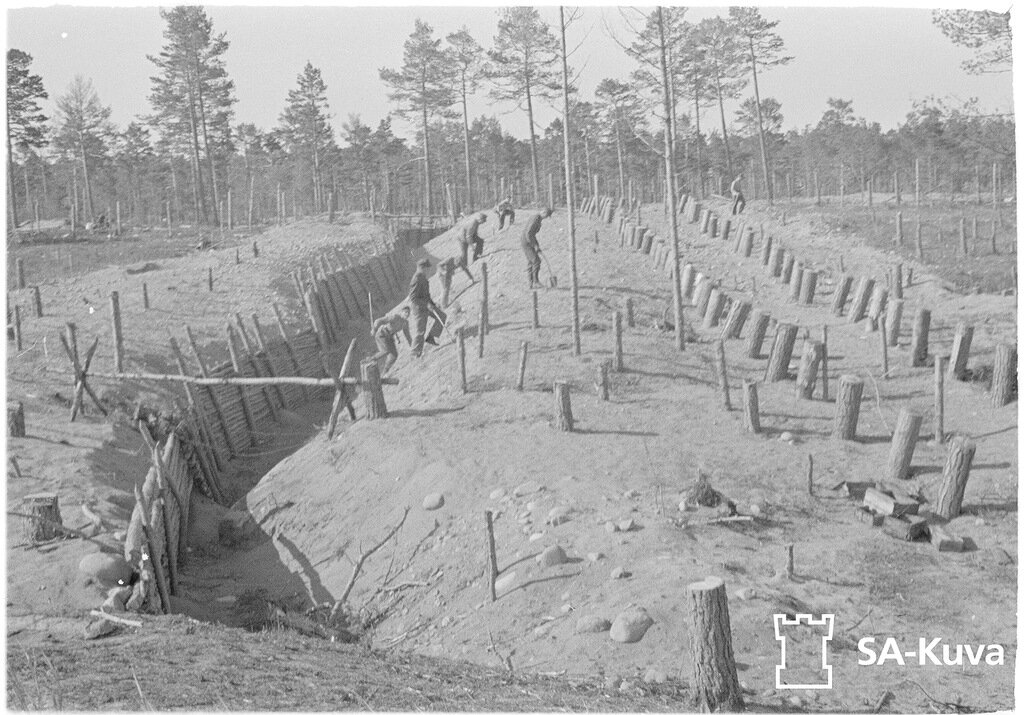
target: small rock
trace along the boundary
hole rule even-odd
[[[504,590],[514,582],[516,577],[516,571],[512,571],[499,577],[495,582],[495,590],[500,591]]]
[[[588,561],[592,562],[596,562],[604,559],[605,555],[601,552],[588,552],[587,557]]]
[[[984,519],[979,517],[980,518],[976,518],[974,524],[977,526],[982,526],[986,525]]]
[[[619,692],[625,694],[631,693],[635,688],[634,684],[628,680],[623,680],[619,687]]]
[[[538,562],[545,567],[551,567],[566,563],[568,559],[566,554],[560,545],[555,544],[546,548],[538,557]]]
[[[623,579],[630,577],[632,574],[621,567],[617,567],[612,570],[610,575],[612,580]]]
[[[141,581],[136,583],[132,589],[132,592],[125,605],[127,611],[137,612],[141,611],[145,598],[145,591]]]
[[[532,533],[529,537],[529,541],[532,542],[538,541],[544,537],[544,532],[538,532]]]
[[[557,526],[566,522],[569,521],[569,515],[571,512],[571,508],[567,506],[558,506],[551,509],[548,513],[547,522],[553,526]]]
[[[789,705],[795,708],[801,708],[804,704],[802,699],[798,696],[792,696],[786,699]]]
[[[513,492],[514,496],[520,497],[535,493],[544,488],[541,485],[535,481],[531,480],[520,484],[514,488]]]
[[[575,610],[571,603],[563,603],[560,608],[560,613],[567,614],[573,610]]]
[[[606,532],[610,533],[614,533],[619,530],[617,525],[613,522],[607,521],[604,526]]]
[[[86,626],[84,635],[85,639],[90,640],[98,639],[111,634],[118,630],[119,626],[112,622],[105,619],[98,619],[91,622]]]
[[[445,502],[443,494],[439,493],[432,493],[425,496],[422,505],[424,510],[435,510],[444,506]]]
[[[489,496],[489,500],[497,501],[503,499],[506,495],[506,490],[503,488],[499,488],[492,491]]]
[[[683,512],[692,511],[696,510],[696,507],[685,499],[684,499],[679,502],[678,507],[679,511]]]
[[[760,506],[756,503],[750,505],[749,511],[750,515],[757,517],[762,515],[762,510]]]
[[[127,586],[131,579],[134,570],[122,556],[103,552],[94,552],[83,557],[79,564],[79,570],[90,578],[106,587]]]
[[[734,595],[738,600],[750,600],[756,596],[756,592],[754,589],[747,587],[742,587],[735,590]]]
[[[642,493],[637,490],[631,489],[624,492],[624,498],[629,499],[633,499],[639,497]]]
[[[634,643],[640,641],[654,621],[642,607],[633,606],[618,614],[613,623],[610,630],[610,639],[624,643]]]
[[[621,677],[617,676],[607,676],[605,680],[605,689],[608,691],[612,691],[617,692],[621,685],[622,681]]]
[[[781,441],[792,443],[796,440],[794,434],[788,431],[785,431],[779,435],[780,442]]]
[[[570,591],[566,591],[561,594],[561,600],[564,601],[568,601],[571,597]]]
[[[628,532],[634,530],[636,526],[634,519],[626,519],[617,523],[618,530],[624,532]]]
[[[667,675],[662,671],[656,668],[649,668],[646,672],[643,679],[644,683],[652,683],[661,684],[667,682]]]
[[[551,623],[546,623],[539,626],[534,629],[534,635],[542,637],[548,635],[551,628]]]
[[[526,504],[525,508],[527,512],[527,513],[531,512],[536,509],[538,505],[533,501],[531,501]]]
[[[611,622],[604,618],[594,615],[583,615],[577,622],[575,628],[575,633],[594,633],[608,631],[611,627]]]

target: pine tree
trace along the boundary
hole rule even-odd
[[[168,23],[163,34],[166,43],[158,56],[147,56],[160,72],[151,78],[152,88],[149,99],[156,112],[151,120],[169,140],[176,144],[187,143],[192,160],[193,198],[197,221],[208,222],[210,217],[210,203],[212,197],[213,213],[216,221],[219,196],[217,165],[225,166],[232,149],[230,123],[233,115],[234,85],[227,75],[223,57],[229,46],[224,34],[213,35],[212,21],[201,6],[179,6],[169,10],[161,10],[160,15]],[[205,178],[203,171],[201,152],[205,158]],[[212,194],[208,197],[203,182]]]
[[[322,78],[320,70],[307,61],[302,73],[298,77],[298,87],[288,92],[287,106],[281,116],[281,135],[287,152],[308,161],[311,172],[312,193],[314,209],[320,212],[324,208],[322,162],[324,151],[333,144],[333,131],[330,125],[326,95],[326,86]]]
[[[530,143],[534,201],[539,201],[540,193],[536,135],[533,105],[535,97],[553,99],[560,88],[556,66],[559,55],[559,45],[548,24],[543,21],[535,7],[522,6],[503,9],[498,26],[498,33],[494,39],[494,49],[487,52],[493,64],[490,75],[493,85],[490,94],[497,101],[512,101],[519,109],[527,111],[530,133]]]
[[[725,100],[735,98],[742,89],[745,82],[740,73],[744,62],[743,51],[735,25],[718,16],[703,19],[697,26],[696,39],[698,46],[703,49],[711,81],[710,85],[719,106],[727,175],[731,179],[733,172],[732,159],[729,143],[724,108]]]
[[[8,184],[8,203],[12,227],[16,228],[18,224],[14,186],[13,150],[29,151],[47,145],[46,129],[47,117],[43,115],[38,102],[48,98],[41,77],[30,72],[29,67],[32,61],[32,56],[25,52],[12,48],[7,51],[7,158]]]
[[[111,108],[103,106],[90,80],[77,74],[65,94],[57,99],[56,106],[54,146],[58,150],[74,156],[81,162],[87,215],[90,221],[96,218],[90,169],[107,156],[109,147],[114,135],[114,128],[109,120]]]
[[[449,59],[440,47],[441,40],[433,38],[433,27],[416,18],[414,30],[404,44],[403,63],[401,70],[381,68],[379,72],[381,79],[392,88],[388,98],[400,105],[396,113],[401,116],[420,115],[422,132],[424,165],[424,198],[426,214],[432,214],[434,205],[431,178],[432,172],[429,121],[433,114],[442,113],[455,102],[451,84],[452,77]]]
[[[469,123],[467,97],[478,89],[481,80],[486,76],[487,67],[482,60],[483,50],[464,25],[460,30],[447,36],[450,54],[457,70],[458,89],[463,111],[464,153],[467,205],[471,208],[475,207],[471,177],[471,157],[469,137]]]
[[[626,197],[626,183],[624,150],[627,138],[643,126],[644,119],[640,103],[632,86],[607,77],[599,83],[595,91],[599,106],[600,115],[605,127],[605,132],[614,142],[620,196]]]
[[[1010,12],[1001,13],[988,10],[975,11],[974,10],[934,10],[932,18],[935,25],[955,44],[976,50],[975,59],[963,61],[962,66],[968,73],[975,74],[1006,72],[1012,70],[1012,31],[1010,25]]]

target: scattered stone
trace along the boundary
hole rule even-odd
[[[557,526],[570,520],[569,515],[573,509],[567,506],[558,506],[551,509],[548,513],[547,522],[553,526]]]
[[[489,500],[496,501],[503,499],[506,495],[506,490],[503,488],[499,488],[492,491],[489,496]]]
[[[802,708],[804,704],[802,699],[798,696],[792,696],[787,699],[788,704],[794,708]]]
[[[131,580],[133,569],[122,556],[103,552],[94,552],[83,557],[79,564],[79,570],[92,580],[106,587],[127,586]]]
[[[583,615],[577,622],[575,628],[575,633],[594,633],[608,631],[611,627],[611,622],[606,619],[596,615]]]
[[[560,608],[560,613],[567,614],[573,610],[575,610],[571,603],[563,603]]]
[[[541,491],[544,487],[537,482],[531,480],[520,484],[514,488],[513,492],[514,496],[519,497],[526,496]]]
[[[614,580],[629,578],[632,574],[621,567],[615,567],[611,572],[611,579]]]
[[[667,681],[667,675],[662,670],[655,668],[649,668],[646,672],[643,679],[644,682],[649,684],[651,683],[662,684]]]
[[[605,689],[608,691],[617,692],[622,682],[621,677],[617,676],[607,676],[605,680]]]
[[[570,591],[566,591],[561,594],[561,600],[564,601],[568,601],[571,597]]]
[[[640,641],[654,621],[642,607],[634,606],[627,609],[618,614],[610,629],[610,636],[612,640],[624,643],[634,643]]]
[[[587,557],[588,561],[592,562],[596,562],[604,559],[605,555],[601,552],[588,552]]]
[[[541,637],[548,635],[551,628],[551,623],[546,623],[539,626],[534,629],[534,635]]]
[[[636,522],[632,519],[626,519],[617,523],[618,530],[624,532],[628,532],[634,530],[636,527]]]
[[[445,502],[443,494],[439,493],[432,493],[425,496],[422,505],[424,510],[436,510],[444,506]]]
[[[566,554],[560,545],[555,544],[548,547],[539,555],[538,562],[543,566],[548,568],[566,563],[568,559]]]
[[[735,590],[734,595],[738,600],[749,600],[756,597],[756,592],[754,589],[747,587],[742,587]]]
[[[695,506],[691,504],[685,499],[684,499],[679,502],[678,507],[679,511],[684,512],[695,510]]]
[[[780,441],[787,442],[791,444],[795,442],[795,435],[788,431],[783,431],[779,437]]]
[[[619,687],[619,692],[625,694],[629,694],[637,690],[636,686],[630,681],[624,679]]]
[[[516,571],[512,571],[503,575],[496,579],[495,586],[496,591],[504,590],[514,582],[516,578]]]
[[[533,501],[531,501],[526,504],[526,509],[528,513],[531,512],[536,509],[538,505]]]
[[[629,499],[633,499],[639,497],[642,493],[637,490],[631,489],[624,492],[624,498]]]
[[[543,538],[545,534],[544,532],[538,532],[532,533],[529,537],[529,542],[534,542],[539,540]]]
[[[110,635],[119,629],[118,625],[105,619],[98,619],[91,622],[86,626],[84,635],[85,639],[90,640],[98,639]]]
[[[617,525],[613,522],[607,521],[604,526],[606,532],[610,533],[614,533],[619,530]]]

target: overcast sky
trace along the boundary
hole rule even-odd
[[[965,74],[959,64],[972,53],[951,44],[932,23],[929,9],[762,7],[765,18],[781,21],[777,29],[793,62],[760,75],[761,94],[781,101],[785,129],[817,123],[830,96],[852,100],[855,113],[888,129],[903,121],[915,101],[933,96],[964,100],[976,96],[989,111],[1011,111],[1013,99],[1010,73],[978,76]],[[499,6],[413,7],[248,6],[207,4],[216,31],[225,33],[231,45],[225,56],[228,71],[236,86],[235,120],[268,129],[276,125],[286,97],[307,60],[322,70],[336,131],[351,113],[359,115],[373,127],[392,109],[377,70],[401,66],[403,44],[418,17],[432,25],[438,37],[465,26],[485,48],[493,45]],[[76,73],[91,78],[102,102],[113,109],[112,119],[120,126],[150,111],[147,99],[154,67],[145,57],[160,52],[164,25],[157,7],[74,6],[22,7],[7,12],[7,44],[33,55],[32,70],[41,75],[51,100],[47,110],[52,117],[52,100],[64,92]],[[594,88],[603,77],[625,80],[634,66],[615,41],[628,41],[627,18],[639,17],[639,10],[587,6],[570,32],[569,47],[578,47],[570,61],[579,74],[582,97],[592,101]],[[470,103],[471,116],[497,113],[503,126],[515,136],[527,137],[526,118],[512,108],[492,104],[481,91]],[[686,17],[692,21],[727,12],[727,7],[691,8]],[[538,110],[539,133],[556,115],[554,108],[543,106]],[[558,7],[543,6],[541,15],[557,27]],[[717,126],[718,113],[706,113],[705,126]],[[395,129],[402,133],[409,127],[396,119]],[[726,108],[731,123],[735,105]]]

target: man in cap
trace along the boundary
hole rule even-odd
[[[541,251],[537,240],[537,236],[543,220],[551,216],[553,212],[551,208],[545,208],[542,212],[532,215],[524,226],[521,238],[521,245],[527,260],[527,272],[530,288],[538,288],[543,287],[539,280],[539,274],[541,263],[540,255]]]
[[[408,345],[412,344],[409,327],[410,306],[403,304],[400,308],[396,309],[377,319],[372,325],[371,332],[378,348],[378,353],[374,356],[376,360],[384,359],[381,373],[386,374],[397,360],[398,354],[396,338],[399,334],[403,334]]]
[[[428,272],[432,265],[428,258],[418,260],[417,269],[410,282],[410,288],[407,300],[411,310],[411,321],[414,325],[415,335],[412,344],[412,354],[417,357],[422,356],[424,342],[436,345],[436,339],[441,333],[447,316],[433,301],[430,294]],[[427,332],[427,321],[429,317],[434,317],[434,322],[429,332]]]
[[[510,198],[505,198],[496,205],[495,210],[498,220],[498,230],[501,231],[504,227],[506,218],[508,218],[508,223],[510,227],[514,223],[515,217],[515,213],[512,207],[512,203]]]

